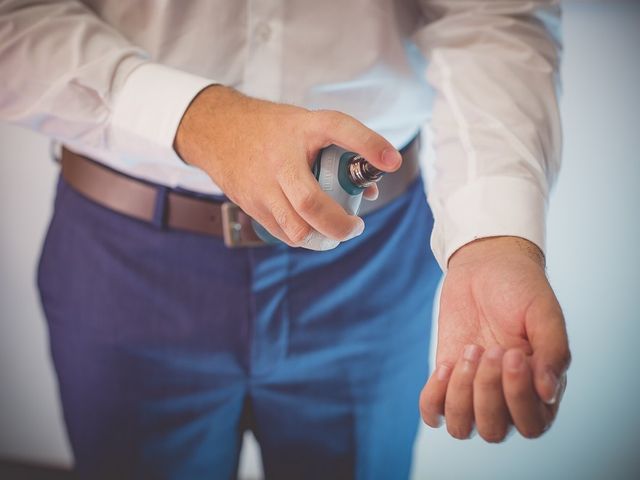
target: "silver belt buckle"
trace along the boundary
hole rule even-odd
[[[243,238],[242,231],[244,227],[239,218],[241,214],[244,214],[238,205],[228,201],[223,203],[221,207],[222,217],[222,227],[224,243],[229,248],[252,247],[265,245],[265,243],[254,235],[255,239],[249,238]]]

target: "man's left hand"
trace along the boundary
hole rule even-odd
[[[545,432],[554,420],[566,383],[566,371],[571,360],[564,318],[561,309],[545,275],[543,255],[534,244],[518,237],[494,237],[475,241],[461,248],[451,258],[441,293],[436,367],[421,394],[420,405],[423,420],[432,427],[438,427],[444,414],[448,431],[454,438],[468,438],[475,425],[480,435],[490,443],[504,440],[513,424],[524,437],[535,438]]]

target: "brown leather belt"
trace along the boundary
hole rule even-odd
[[[158,223],[157,214],[159,206],[163,203],[165,217],[160,220],[160,224],[169,228],[222,237],[228,247],[255,246],[264,245],[263,241],[256,235],[251,225],[251,218],[232,202],[223,202],[197,196],[170,189],[128,176],[63,147],[61,159],[63,178],[71,187],[90,200],[119,213],[149,223]],[[380,195],[375,201],[363,200],[359,215],[364,215],[378,209],[403,193],[411,182],[417,177],[419,170],[419,135],[401,150],[403,164],[398,171],[384,176],[378,183]]]

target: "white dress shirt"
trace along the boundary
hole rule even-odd
[[[559,56],[558,26],[559,8],[554,1],[486,0],[324,0],[125,0],[54,1],[0,0],[0,118],[38,131],[116,169],[146,180],[206,193],[221,191],[202,170],[184,164],[172,148],[177,125],[190,102],[203,87],[215,83],[231,86],[248,95],[315,109],[335,109],[353,116],[400,147],[427,125],[434,151],[427,170],[428,196],[436,220],[431,245],[442,268],[456,249],[477,238],[509,234],[527,238],[544,250],[546,208],[549,190],[560,164],[561,132],[556,91]]]

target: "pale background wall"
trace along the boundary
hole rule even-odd
[[[486,479],[640,478],[640,376],[637,371],[640,364],[640,255],[638,245],[640,230],[640,132],[638,120],[640,104],[640,1],[585,1],[566,3],[564,27],[565,41],[564,86],[565,155],[563,171],[552,200],[549,228],[548,272],[567,316],[574,357],[567,394],[556,426],[539,441],[526,441],[514,436],[500,446],[486,445],[478,438],[463,443],[447,437],[444,431],[421,430],[416,447],[414,479]],[[67,465],[72,460],[61,421],[54,377],[48,357],[46,332],[34,285],[35,265],[51,208],[56,169],[47,159],[48,141],[22,129],[0,125],[0,370],[0,457]],[[255,443],[249,442],[242,461],[244,475],[259,477],[259,462]]]

